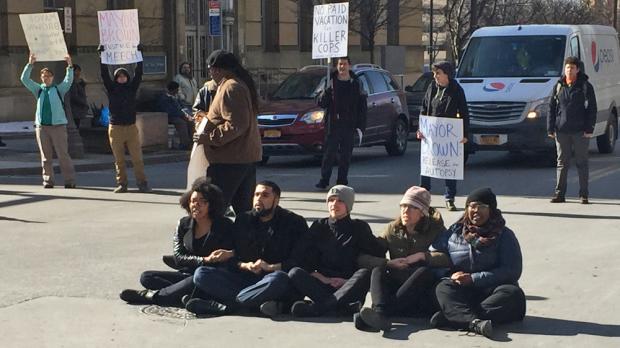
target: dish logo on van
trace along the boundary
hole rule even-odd
[[[487,92],[497,92],[503,90],[506,86],[504,83],[500,82],[492,82],[483,86],[483,90]]]
[[[599,72],[601,64],[610,63],[614,63],[614,55],[612,49],[598,48],[596,42],[592,40],[591,49],[591,56],[593,65],[595,72]]]

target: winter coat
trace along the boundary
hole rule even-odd
[[[467,138],[469,133],[469,113],[465,94],[462,88],[456,80],[450,79],[447,87],[442,91],[435,82],[430,84],[425,94],[421,108],[420,115],[442,117],[459,119],[463,119],[463,130],[464,138]]]
[[[136,97],[138,89],[142,80],[143,70],[143,62],[138,62],[135,71],[133,78],[128,78],[127,82],[122,85],[111,79],[108,69],[108,65],[101,63],[101,76],[109,98],[110,122],[111,125],[131,125],[135,124],[136,118]]]
[[[65,95],[69,90],[73,82],[73,66],[67,67],[65,76],[62,82],[59,84],[51,86],[48,92],[52,116],[51,125],[67,125],[67,119],[64,107],[64,103],[63,99]],[[35,116],[35,124],[39,127],[41,124],[41,110],[43,106],[43,89],[45,85],[34,82],[30,77],[33,65],[27,64],[24,69],[21,76],[21,82],[37,99],[37,104]]]
[[[567,85],[565,75],[558,81],[549,104],[549,112],[547,120],[547,130],[549,134],[558,132],[561,133],[576,133],[581,132],[588,133],[592,133],[596,122],[597,104],[593,86],[588,81],[588,76],[580,72],[577,77],[577,81],[571,86]]]
[[[317,102],[319,106],[325,110],[324,122],[330,130],[332,126],[349,128],[353,131],[357,127],[364,133],[366,126],[367,102],[367,95],[363,90],[357,76],[353,72],[349,71],[351,79],[349,81],[352,85],[352,92],[350,100],[348,100],[350,111],[345,115],[337,116],[336,107],[338,103],[342,102],[337,89],[334,93],[335,80],[337,79],[338,72],[334,71],[331,75],[330,81],[331,85],[319,94]]]
[[[179,84],[179,97],[182,103],[188,106],[192,105],[198,93],[198,86],[197,82],[195,78],[189,78],[179,73],[174,77],[174,81]]]
[[[204,240],[200,242],[194,239],[194,233],[193,233],[195,222],[191,217],[187,216],[180,219],[177,226],[173,241],[173,254],[177,265],[183,268],[183,270],[191,273],[200,266],[208,265],[204,261],[204,257],[209,255],[214,251],[220,249],[233,250],[233,223],[228,219],[224,217],[214,219],[211,230]]]

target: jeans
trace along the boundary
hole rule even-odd
[[[584,137],[582,133],[556,133],[557,165],[557,179],[555,193],[557,196],[564,197],[566,192],[568,171],[573,153],[579,177],[579,197],[588,197],[588,189],[589,173],[588,156],[589,138]]]
[[[146,271],[141,274],[140,282],[146,289],[157,290],[157,294],[153,297],[155,304],[162,306],[181,306],[181,300],[184,295],[194,295],[191,297],[197,297],[200,295],[196,293],[197,289],[195,289],[191,274],[182,272],[168,271]]]
[[[325,148],[322,161],[321,170],[321,181],[329,185],[329,183],[332,172],[332,168],[338,156],[338,171],[337,184],[348,185],[348,173],[352,155],[355,129],[344,126],[337,126],[331,125],[331,129],[327,133],[325,139]]]
[[[446,186],[444,196],[446,201],[454,201],[456,193],[456,188],[457,184],[456,180],[446,179],[445,184]],[[424,188],[430,192],[431,190],[431,177],[425,176],[420,176],[420,186]]]

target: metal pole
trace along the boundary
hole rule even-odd
[[[617,30],[617,16],[618,0],[614,0],[613,3],[613,25],[616,30]]]
[[[429,67],[432,66],[434,58],[433,55],[433,0],[430,0],[430,6],[429,27],[429,46],[428,50],[429,56]]]

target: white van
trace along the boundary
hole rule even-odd
[[[600,153],[612,153],[617,139],[618,121],[618,105],[620,101],[620,58],[617,32],[611,27],[592,25],[516,25],[512,26],[487,27],[476,30],[472,35],[460,62],[456,78],[464,89],[470,112],[470,152],[482,150],[505,150],[516,152],[523,150],[550,151],[555,145],[553,139],[547,137],[546,125],[549,101],[556,84],[563,71],[563,60],[569,56],[578,56],[584,65],[583,71],[587,74],[596,94],[598,109],[594,133]]]

